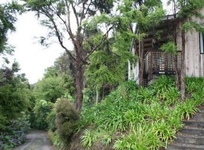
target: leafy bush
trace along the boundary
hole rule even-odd
[[[59,77],[53,76],[55,77],[50,77],[44,78],[38,82],[34,89],[34,94],[37,100],[41,100],[41,99],[54,103],[57,99],[58,98],[59,98],[64,95],[67,90],[66,91],[64,80],[60,75]]]
[[[8,122],[7,118],[3,113],[1,110],[1,105],[0,108],[0,131],[4,131],[6,129]]]
[[[26,138],[26,134],[30,129],[29,117],[24,114],[23,116],[15,120],[11,121],[6,130],[7,131],[1,132],[0,133],[0,149],[5,149],[14,147],[21,144],[25,142]]]
[[[22,111],[26,111],[28,108],[30,104],[29,103],[29,99],[31,94],[27,84],[22,82],[21,81],[19,78],[15,77],[12,77],[14,78],[10,81],[4,83],[4,81],[0,86],[0,131],[5,129],[5,128],[8,124],[8,120],[12,120],[17,118],[20,117]]]
[[[46,129],[48,128],[48,124],[46,119],[48,115],[51,111],[53,106],[53,103],[45,101],[46,100],[39,100],[41,101],[37,101],[34,108],[34,113],[35,121],[33,125],[31,125],[35,128],[40,129]]]
[[[57,128],[55,123],[56,117],[56,111],[55,107],[53,107],[50,113],[47,115],[46,120],[47,121],[49,130],[53,131],[53,133],[56,129]]]
[[[55,124],[56,122],[57,131],[59,135],[59,137],[62,141],[63,143],[68,144],[70,141],[70,139],[75,131],[76,131],[77,127],[77,123],[79,119],[79,114],[74,108],[72,104],[66,99],[60,99],[56,101],[56,119]]]

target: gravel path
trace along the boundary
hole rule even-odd
[[[27,140],[24,144],[13,149],[14,150],[54,150],[48,138],[47,137],[47,133],[44,131],[34,130],[30,132],[27,135]]]

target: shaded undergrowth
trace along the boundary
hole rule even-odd
[[[167,146],[168,142],[174,139],[176,132],[183,126],[182,119],[189,119],[197,110],[197,106],[202,105],[204,97],[202,91],[204,91],[204,78],[187,78],[186,81],[187,98],[183,101],[180,100],[180,94],[174,83],[174,79],[169,77],[161,76],[156,82],[147,88],[143,88],[136,86],[134,82],[130,81],[127,82],[121,86],[115,91],[108,96],[99,104],[90,108],[85,108],[82,113],[81,119],[78,130],[83,131],[80,138],[80,145],[86,149],[115,149],[122,150],[126,149],[133,150],[154,150]]]

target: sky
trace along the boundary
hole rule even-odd
[[[20,64],[21,69],[19,73],[25,73],[27,78],[31,84],[35,83],[39,80],[42,79],[44,72],[46,68],[52,66],[56,58],[57,58],[64,52],[62,48],[57,43],[53,44],[48,48],[46,48],[40,45],[37,38],[34,37],[39,37],[47,34],[47,29],[41,25],[33,13],[29,12],[31,13],[26,13],[22,15],[19,15],[18,18],[17,22],[15,23],[16,31],[8,34],[8,43],[14,46],[15,48],[15,52],[14,52],[12,57],[9,57],[11,62],[15,60]],[[7,0],[0,0],[0,4],[4,2],[9,1]]]
[[[58,58],[63,52],[62,48],[56,43],[47,48],[40,45],[41,44],[37,41],[40,39],[36,38],[47,34],[47,32],[46,28],[39,24],[33,13],[28,13],[18,16],[18,20],[15,25],[16,27],[16,31],[8,35],[8,43],[14,46],[15,47],[15,51],[11,59],[9,60],[13,60],[15,59],[20,65],[21,70],[20,73],[25,73],[27,78],[31,84],[35,83],[43,77],[44,71],[47,67],[52,66],[56,58]]]

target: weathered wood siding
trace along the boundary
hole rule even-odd
[[[190,33],[188,32],[186,35],[186,57],[185,61],[186,67],[186,75],[189,76],[197,77],[204,76],[204,54],[200,54],[199,41],[199,34],[198,32],[194,32]]]
[[[204,76],[204,54],[200,54],[199,37],[199,33],[195,31],[190,31],[186,33],[186,45],[185,62],[186,72],[186,76],[193,77],[199,77]],[[177,40],[178,45],[178,49],[181,49],[181,42],[180,35]],[[193,18],[194,21],[200,22],[204,22],[204,20],[200,20],[197,18]],[[204,8],[201,12],[204,14]]]

